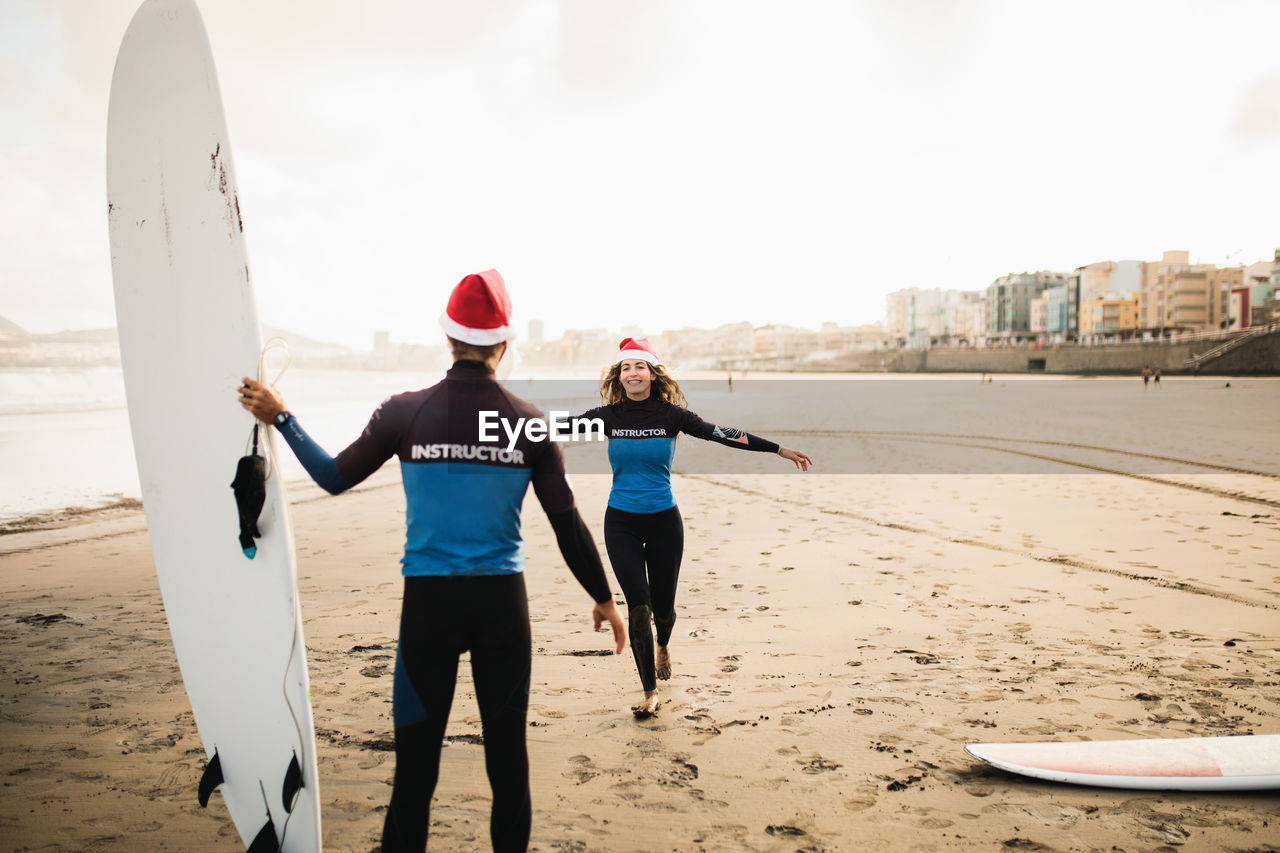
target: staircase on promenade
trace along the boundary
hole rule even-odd
[[[1270,324],[1252,327],[1224,342],[1202,353],[1194,354],[1184,362],[1185,367],[1193,369],[1236,349],[1260,336],[1274,332],[1280,331],[1280,323],[1270,323]]]

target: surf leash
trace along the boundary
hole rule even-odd
[[[294,810],[303,789],[307,787],[307,780],[303,774],[298,751],[293,752],[282,783],[281,800],[285,815],[280,831],[280,849],[283,849]],[[282,694],[297,734],[299,748],[305,756],[306,749],[303,728],[289,693],[290,672],[293,668],[301,643],[300,632],[301,615],[298,611],[296,580],[294,590],[294,623],[289,657],[286,663],[281,685]],[[260,353],[257,368],[257,381],[264,382],[267,355],[272,349],[284,350],[285,361],[269,384],[273,386],[279,383],[291,364],[292,354],[286,340],[277,335],[266,341]],[[261,458],[265,459],[264,482],[274,470],[269,454],[263,452]],[[257,431],[265,425],[255,419],[253,453],[258,454]],[[263,451],[271,445],[264,442]]]
[[[260,431],[263,424],[255,419],[246,448],[246,453],[238,461],[235,476],[230,485],[234,491],[239,517],[239,543],[245,556],[252,561],[258,551],[254,540],[262,535],[258,527],[258,521],[266,499],[265,483],[272,473],[272,464],[266,449],[270,443],[261,440]],[[273,349],[283,349],[286,355],[285,362],[271,384],[277,384],[291,364],[292,354],[286,341],[280,337],[271,337],[260,351],[257,366],[257,381],[262,382],[264,377],[266,356]]]

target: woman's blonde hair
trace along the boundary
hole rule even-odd
[[[687,407],[687,401],[677,382],[662,365],[648,364],[652,379],[650,396],[671,404],[682,407]],[[606,368],[602,375],[602,380],[599,393],[604,405],[614,405],[628,398],[620,380],[621,361]]]

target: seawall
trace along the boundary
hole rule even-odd
[[[1144,367],[1159,368],[1164,374],[1188,374],[1195,371],[1189,360],[1209,349],[1209,343],[1200,342],[1152,343],[1091,347],[1060,346],[1041,349],[991,350],[938,349],[926,350],[893,350],[845,353],[834,359],[800,368],[806,370],[902,372],[1030,373],[1103,375],[1138,374]],[[1271,332],[1245,340],[1222,354],[1203,359],[1199,369],[1202,375],[1280,375],[1280,332]]]

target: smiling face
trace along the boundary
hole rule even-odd
[[[619,367],[619,380],[628,398],[638,401],[648,399],[653,378],[653,374],[648,363],[641,359],[627,359],[620,362]]]

